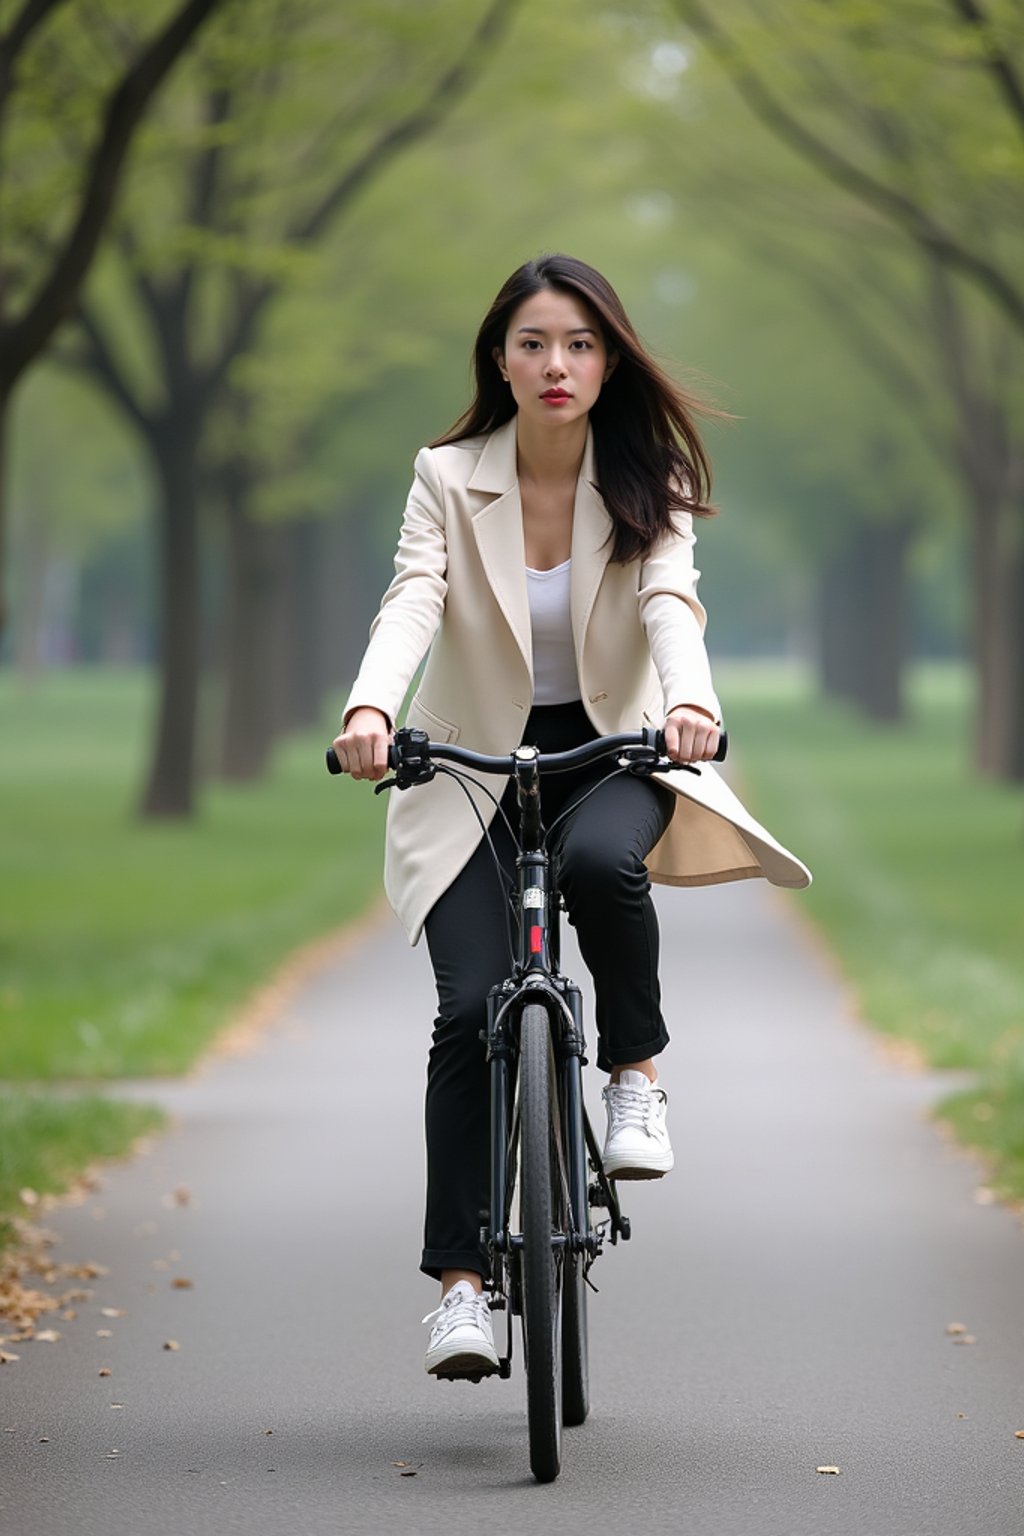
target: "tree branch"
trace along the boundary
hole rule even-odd
[[[318,239],[337,215],[353,200],[362,187],[405,147],[427,134],[449,113],[472,82],[472,72],[479,55],[493,48],[508,26],[521,0],[492,0],[460,58],[436,82],[427,101],[384,131],[336,181],[316,207],[293,223],[285,238],[295,244],[309,244]],[[238,285],[235,323],[219,356],[207,375],[206,388],[215,392],[234,357],[248,346],[262,310],[278,289],[277,281],[266,280]]]
[[[152,419],[135,395],[104,336],[95,312],[87,305],[79,305],[77,320],[85,345],[76,352],[55,352],[55,359],[65,366],[87,374],[98,380],[142,432],[147,435],[152,429]]]
[[[975,0],[950,0],[952,9],[969,25],[980,33],[986,60],[986,67],[993,76],[1009,107],[1011,115],[1016,118],[1019,127],[1024,134],[1024,89],[1011,61],[997,44],[989,29],[988,20]]]
[[[22,317],[0,328],[0,393],[5,393],[45,347],[59,324],[72,312],[112,210],[128,147],[150,100],[176,60],[220,0],[188,0],[122,78],[109,97],[102,134],[92,156],[76,220],[48,277]]]
[[[1004,312],[1017,329],[1024,331],[1024,295],[1000,269],[962,244],[938,223],[914,200],[867,173],[815,135],[782,106],[733,41],[696,0],[672,0],[682,19],[704,42],[730,76],[750,109],[772,132],[828,178],[876,210],[946,266],[975,282]]]
[[[427,101],[391,126],[364,152],[334,185],[315,209],[293,226],[289,238],[301,243],[313,241],[321,234],[339,210],[352,200],[363,185],[405,146],[425,135],[449,112],[471,83],[473,66],[479,54],[493,47],[507,28],[521,0],[493,0],[478,25],[461,57],[437,80]]]

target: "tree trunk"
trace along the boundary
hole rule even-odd
[[[280,528],[251,518],[247,503],[249,483],[245,465],[237,460],[223,470],[227,541],[228,587],[228,616],[225,653],[225,690],[220,769],[222,777],[236,782],[258,779],[266,769],[274,737],[274,656],[278,627],[275,611],[280,583]]]
[[[863,650],[863,615],[867,602],[867,575],[856,529],[848,531],[841,543],[826,555],[820,570],[818,615],[819,633],[819,680],[822,691],[828,696],[851,701],[857,698],[859,690],[858,670]]]
[[[978,694],[976,710],[976,765],[983,774],[997,779],[1024,780],[1024,521],[1016,508],[996,512],[990,504],[976,509],[974,528],[974,638],[978,672]]]
[[[840,545],[827,556],[821,571],[819,594],[819,672],[822,691],[855,704],[867,717],[884,722],[898,722],[905,718],[904,679],[906,656],[906,557],[914,525],[908,518],[882,522],[866,521],[850,524]]]
[[[284,530],[287,549],[284,574],[282,623],[285,661],[275,711],[281,732],[312,728],[321,721],[326,683],[321,663],[319,633],[325,621],[324,606],[326,590],[322,575],[324,548],[324,526],[322,518],[307,516],[289,523]]]
[[[154,750],[140,810],[145,817],[190,817],[194,809],[197,706],[199,691],[201,606],[200,599],[199,520],[195,432],[167,431],[159,442],[152,443],[160,477],[159,523],[160,571],[160,701]]]
[[[899,723],[905,719],[904,681],[907,647],[906,622],[906,566],[913,530],[911,520],[893,520],[865,525],[869,605],[867,610],[858,701],[867,717],[880,722]]]

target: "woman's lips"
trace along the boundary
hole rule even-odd
[[[559,390],[552,390],[544,393],[540,398],[547,403],[553,405],[561,405],[566,403],[573,397],[566,392]]]

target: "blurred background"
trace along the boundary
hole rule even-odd
[[[382,807],[363,787],[328,783],[320,761],[385,583],[417,447],[444,431],[468,402],[470,346],[481,316],[509,271],[541,251],[566,250],[603,270],[657,356],[734,420],[707,427],[720,516],[697,529],[708,637],[744,789],[759,814],[816,869],[817,885],[802,903],[837,951],[870,1022],[894,1039],[904,1061],[970,1069],[977,1084],[944,1107],[960,1134],[991,1153],[993,1188],[1024,1196],[1024,794],[1024,283],[1024,16],[1013,0],[779,0],[630,0],[371,0],[7,0],[0,8],[0,775],[3,875],[0,990],[0,1208],[17,1211],[96,1151],[114,1150],[149,1121],[137,1105],[44,1092],[41,1083],[181,1071],[275,964],[376,899]]]

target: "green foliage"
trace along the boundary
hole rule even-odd
[[[118,235],[89,294],[134,393],[149,410],[164,402],[157,343],[139,295],[193,271],[189,348],[197,365],[222,350],[240,297],[266,279],[280,286],[252,345],[230,370],[231,398],[206,423],[210,458],[242,449],[255,469],[258,511],[271,518],[307,513],[358,515],[386,506],[397,525],[415,447],[450,423],[466,401],[468,352],[478,318],[513,265],[544,248],[572,249],[608,271],[647,338],[678,373],[696,367],[710,392],[741,419],[710,437],[729,529],[704,531],[708,574],[732,555],[765,577],[744,587],[776,605],[752,628],[748,599],[737,595],[737,628],[773,644],[808,599],[815,564],[848,518],[911,513],[943,551],[960,501],[951,458],[956,430],[945,380],[936,366],[923,269],[864,207],[829,185],[764,133],[666,5],[622,7],[571,0],[556,9],[525,0],[512,29],[447,121],[364,188],[341,222],[310,248],[295,241],[295,219],[401,110],[423,98],[484,4],[329,6],[252,0],[241,28],[230,6],[171,80],[135,149]],[[809,68],[793,101],[823,115],[837,143],[855,145],[859,124],[845,114],[872,70],[911,70],[911,63],[855,51],[850,6],[798,6],[805,33],[736,4],[769,62],[794,49],[781,77],[797,91],[799,59]],[[935,88],[952,68],[917,62],[922,152]],[[203,168],[216,174],[216,195],[202,213],[195,201]],[[905,377],[877,371],[879,337],[893,350]],[[903,4],[885,37],[905,39],[915,7]],[[839,72],[844,90],[822,96],[822,73]],[[108,0],[94,10],[112,29],[122,13]],[[82,435],[72,427],[66,455],[74,463]],[[970,101],[986,82],[972,72]]]
[[[265,782],[253,787],[209,790],[202,819],[190,826],[140,824],[127,814],[147,715],[142,676],[56,675],[30,696],[0,678],[0,706],[5,722],[0,788],[7,826],[1,851],[3,888],[17,892],[0,934],[0,1079],[90,1078],[183,1071],[245,996],[297,945],[336,928],[365,908],[378,892],[382,805],[361,786],[329,779],[322,766],[322,731],[289,742]]]

